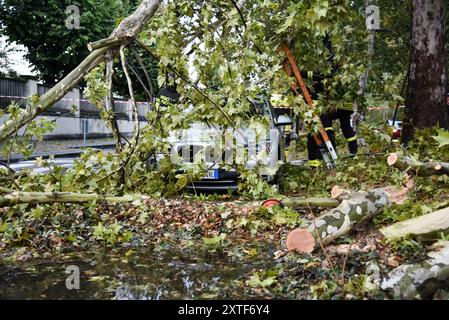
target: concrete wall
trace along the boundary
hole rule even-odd
[[[37,119],[44,118],[51,120],[56,120],[56,128],[50,133],[45,136],[45,140],[68,139],[79,139],[83,138],[82,123],[84,120],[88,120],[88,131],[87,138],[99,138],[112,137],[112,131],[107,127],[106,122],[100,119],[93,119],[69,117],[38,116]],[[134,124],[132,121],[122,120],[118,120],[119,131],[126,136],[130,136],[133,132]],[[5,122],[5,116],[0,119],[0,126]],[[139,123],[141,128],[145,126],[147,123],[143,121]],[[19,135],[24,132],[24,127],[19,131]]]
[[[79,89],[75,88],[64,97],[60,104],[64,115],[55,115],[51,112],[36,118],[44,118],[56,121],[56,128],[44,138],[47,139],[79,139],[83,137],[83,122],[87,120],[88,124],[88,138],[95,138],[112,137],[112,132],[107,126],[106,122],[96,117],[83,116],[79,109],[74,115],[68,112],[69,108],[74,105],[79,108],[82,108],[80,101],[82,101],[82,94]],[[123,119],[117,120],[120,132],[127,136],[132,135],[134,127],[134,118],[130,101],[128,106],[124,106],[127,111],[128,115],[127,119]],[[138,110],[140,118],[140,128],[148,124],[144,120],[149,108],[149,104],[145,103],[138,103]],[[29,80],[26,84],[26,96],[30,96],[38,93],[38,86],[37,82],[33,80]],[[6,121],[6,116],[0,117],[0,125]],[[0,92],[0,95],[8,95],[7,91],[4,93]],[[19,130],[19,134],[23,133],[24,129]],[[57,111],[61,111],[60,106]],[[67,108],[67,112],[63,111]]]

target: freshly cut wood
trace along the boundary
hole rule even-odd
[[[398,239],[404,237],[410,236],[424,238],[428,238],[437,237],[440,233],[449,234],[449,208],[445,208],[431,213],[404,221],[396,223],[387,227],[380,229],[380,232],[388,239]]]
[[[25,192],[11,191],[11,192],[0,194],[0,207],[8,207],[23,203],[45,204],[48,203],[83,203],[97,200],[101,200],[114,203],[123,202],[131,202],[135,200],[135,197],[131,196],[116,197],[97,194],[66,193],[62,192],[51,192],[47,193],[41,192]]]
[[[343,194],[344,194],[345,190],[342,189],[338,186],[334,186],[331,191],[331,196],[333,199],[337,199],[339,197]]]
[[[398,160],[398,157],[396,153],[391,153],[387,158],[387,162],[389,166],[393,166]]]
[[[408,175],[406,175],[406,180],[404,185],[399,190],[398,188],[394,186],[390,186],[383,188],[387,193],[389,196],[390,202],[396,204],[403,204],[408,198],[408,192],[414,188],[415,184],[413,179]]]
[[[380,288],[385,291],[389,292],[397,299],[432,299],[435,293],[440,289],[449,289],[449,241],[440,241],[434,245],[433,250],[428,254],[429,259],[421,263],[415,265],[411,264],[401,265],[388,274],[388,276],[381,281]]]
[[[393,166],[401,170],[406,170],[410,168],[412,170],[418,174],[423,176],[427,176],[443,174],[449,174],[449,163],[441,162],[422,162],[415,159],[409,157],[399,156],[395,153],[391,153],[388,157],[387,161],[389,166]]]
[[[370,219],[390,203],[388,195],[383,189],[373,189],[366,192],[343,192],[344,198],[339,206],[329,211],[316,219],[306,228],[293,230],[287,237],[290,249],[296,251],[309,253],[321,245],[326,245],[338,238],[349,233],[355,226]]]
[[[296,229],[289,233],[286,242],[287,250],[291,251],[295,250],[301,252],[310,253],[314,250],[315,246],[315,239],[309,231],[305,229]]]

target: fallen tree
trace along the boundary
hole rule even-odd
[[[290,198],[285,198],[281,200],[282,204],[293,209],[297,209],[310,207],[333,208],[337,207],[341,204],[338,200],[330,198],[308,198],[288,197]]]
[[[84,203],[99,200],[113,203],[124,202],[131,202],[135,200],[135,197],[131,196],[116,197],[97,194],[66,193],[64,192],[31,192],[9,191],[1,188],[0,201],[0,207],[8,207],[23,203],[34,204],[61,203]]]
[[[410,236],[426,239],[437,237],[440,233],[449,234],[449,208],[445,208],[437,211],[391,225],[380,229],[380,232],[388,239],[397,239]]]
[[[351,192],[340,189],[336,198],[342,200],[341,204],[313,221],[305,228],[296,229],[289,233],[286,243],[288,250],[294,250],[309,253],[314,251],[317,247],[326,245],[338,238],[348,233],[357,225],[370,219],[390,203],[388,193],[382,189],[373,189],[366,192]]]
[[[117,28],[113,31],[108,39],[98,41],[98,42],[89,46],[92,49],[97,48],[88,55],[82,63],[56,85],[43,95],[34,101],[30,101],[30,105],[27,110],[23,110],[18,119],[9,120],[0,126],[0,143],[12,136],[11,135],[61,99],[79,83],[83,78],[86,75],[101,62],[107,59],[111,59],[111,55],[117,55],[121,47],[133,42],[149,20],[153,17],[160,4],[160,0],[143,0],[133,14],[123,20]]]
[[[389,166],[393,166],[403,171],[407,170],[411,170],[416,173],[423,176],[439,175],[444,174],[449,174],[449,163],[441,162],[422,162],[412,158],[411,157],[399,156],[395,153],[391,153],[388,157],[387,161]]]
[[[279,199],[271,199],[263,201],[240,201],[234,202],[237,206],[256,208],[263,207],[267,208],[277,206],[284,206],[288,207],[292,209],[298,209],[311,207],[326,208],[333,208],[338,207],[340,203],[338,200],[330,198],[311,198],[289,197]]]
[[[390,292],[397,299],[432,299],[435,293],[441,289],[449,290],[449,241],[442,241],[435,244],[432,251],[428,254],[430,259],[415,265],[411,264],[401,265],[388,274],[386,278],[381,281],[380,288],[385,291]]]

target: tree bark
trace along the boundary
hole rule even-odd
[[[366,192],[349,192],[345,191],[338,197],[343,200],[340,205],[314,220],[307,228],[293,230],[288,236],[286,244],[288,250],[294,250],[308,253],[312,252],[318,247],[327,245],[336,239],[347,234],[357,225],[372,218],[376,214],[381,211],[384,207],[390,203],[388,194],[383,189],[373,189]]]
[[[404,221],[396,223],[387,227],[380,229],[380,232],[388,239],[398,239],[404,237],[411,236],[426,239],[433,238],[437,238],[441,233],[445,234],[449,234],[449,208],[445,208],[431,213]]]
[[[410,264],[402,265],[390,272],[387,278],[382,280],[380,287],[383,291],[391,292],[395,299],[432,299],[435,293],[440,289],[449,289],[449,241],[441,241],[434,246],[438,249],[429,253],[429,259],[419,264],[414,265]]]
[[[449,128],[449,116],[446,108],[446,88],[447,84],[446,65],[445,38],[445,28],[446,0],[413,0],[412,33],[410,47],[409,78],[405,106],[406,104],[406,118],[404,122],[403,143],[407,143],[412,137],[415,130],[419,128],[426,128],[438,125],[443,128]]]
[[[17,121],[11,120],[5,122],[0,128],[0,142],[4,141],[23,126],[31,121],[41,113],[61,99],[81,81],[83,77],[105,59],[105,53],[113,49],[116,55],[120,46],[132,42],[143,29],[145,25],[154,15],[160,4],[160,0],[143,0],[139,6],[133,14],[123,20],[117,28],[112,33],[110,38],[118,38],[122,41],[109,43],[105,46],[93,51],[81,64],[62,80],[42,96],[37,103],[32,104],[29,110],[22,112]]]

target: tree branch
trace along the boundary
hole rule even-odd
[[[93,51],[87,56],[83,62],[62,80],[42,96],[37,102],[32,104],[29,111],[23,111],[20,115],[17,121],[11,120],[5,122],[0,128],[0,142],[2,142],[23,126],[31,121],[41,113],[60,100],[80,82],[86,74],[96,67],[99,63],[105,59],[106,52],[116,46],[116,44],[109,45]],[[160,4],[160,0],[143,0],[133,14],[123,20],[117,28],[112,33],[110,38],[116,37],[121,39],[121,43],[126,45],[136,38],[143,29],[146,24],[154,15]]]

